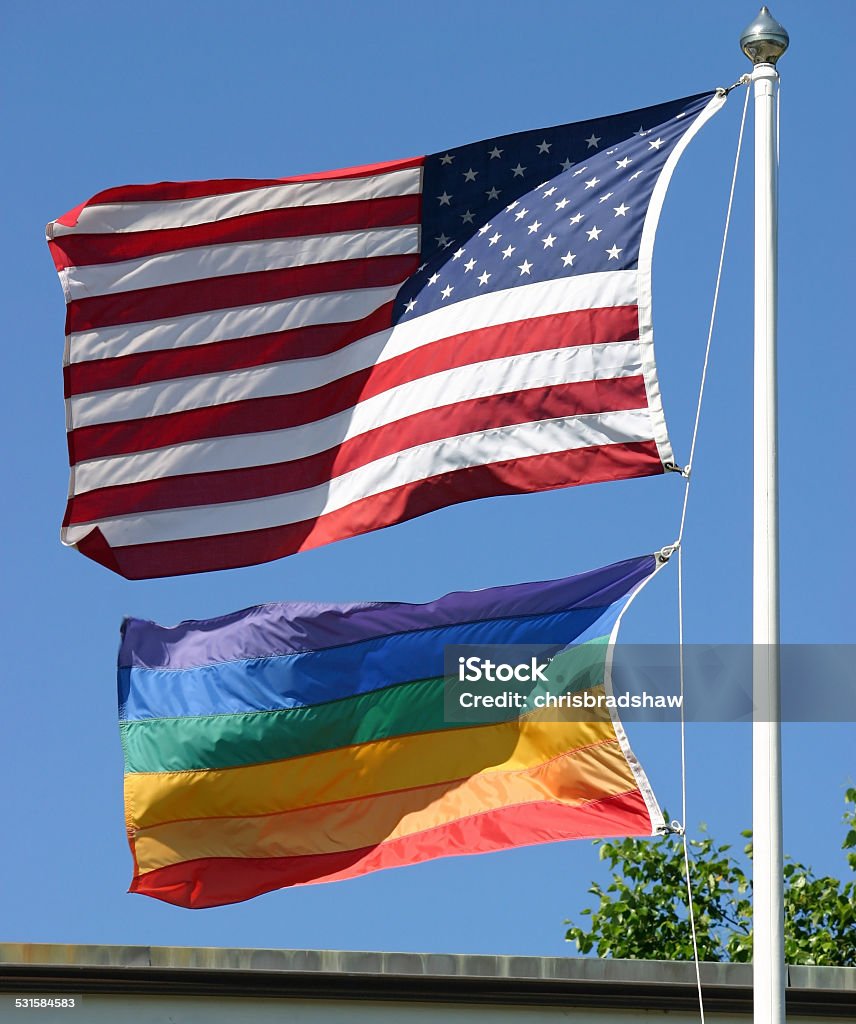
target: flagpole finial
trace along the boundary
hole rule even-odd
[[[784,27],[773,18],[765,4],[756,18],[744,31],[740,39],[741,48],[747,57],[755,64],[775,64],[789,46],[789,36]]]

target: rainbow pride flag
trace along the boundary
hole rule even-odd
[[[584,690],[603,693],[609,686],[609,646],[628,601],[658,568],[655,556],[647,555],[565,579],[451,594],[429,603],[267,604],[205,621],[186,621],[170,628],[129,617],[123,625],[119,662],[120,726],[124,752],[126,824],[135,867],[130,890],[192,909],[234,903],[289,885],[336,880],[443,856],[478,853],[566,839],[654,833],[664,819],[615,713],[533,708],[508,712],[502,721],[454,721],[448,712],[444,652],[452,645],[554,644],[564,660],[585,655]]]

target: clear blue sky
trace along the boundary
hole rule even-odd
[[[395,0],[121,4],[48,2],[5,7],[2,30],[4,229],[4,326],[3,677],[0,692],[0,767],[3,833],[0,843],[0,941],[131,943],[565,954],[563,919],[587,905],[586,888],[603,871],[589,842],[446,860],[342,883],[282,891],[233,907],[192,913],[125,892],[132,866],[124,836],[114,674],[119,624],[125,613],[168,622],[212,615],[268,600],[430,599],[451,590],[561,576],[658,548],[675,537],[683,484],[674,476],[477,502],[268,565],[177,580],[126,582],[58,543],[67,479],[62,393],[63,297],[43,237],[43,225],[104,187],[167,179],[280,176],[420,154],[498,134],[612,113],[732,83],[748,68],[737,39],[758,8],[754,2],[582,4],[564,1],[404,4]],[[851,89],[849,62],[831,44],[856,36],[855,7],[848,0],[814,5],[781,0],[772,9],[790,32],[792,45],[782,65],[781,315],[782,627],[786,642],[853,641],[852,314],[853,140],[845,105]],[[743,642],[751,636],[751,160],[741,170],[686,536],[687,640]],[[743,92],[735,90],[727,106],[689,147],[667,197],[655,252],[654,323],[667,420],[679,460],[686,458]],[[785,846],[820,871],[841,874],[843,789],[856,779],[854,723],[785,727]],[[718,840],[734,840],[751,819],[749,728],[700,724],[689,729],[690,829],[704,820]],[[673,815],[679,806],[678,729],[660,724],[629,731],[659,797]],[[672,565],[644,592],[626,618],[625,639],[671,641],[676,633],[675,573]]]

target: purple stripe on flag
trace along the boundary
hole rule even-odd
[[[185,621],[168,628],[146,620],[128,618],[123,622],[119,667],[186,669],[232,661],[319,650],[383,636],[475,620],[546,613],[568,609],[602,607],[620,599],[655,570],[655,558],[649,554],[568,578],[485,589],[477,592],[456,592],[424,604],[392,602],[326,603],[284,602],[256,606],[213,619]]]

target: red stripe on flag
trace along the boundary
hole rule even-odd
[[[572,839],[651,834],[651,819],[640,791],[634,790],[573,807],[546,801],[538,801],[490,810],[412,835],[352,851],[278,858],[210,858],[187,861],[134,876],[129,891],[150,896],[178,906],[197,909],[239,902],[283,887],[357,877],[377,870],[410,865],[441,857],[482,853]]]
[[[145,322],[332,291],[345,291],[400,283],[416,271],[420,258],[418,253],[329,262],[274,270],[231,275],[166,285],[75,300],[67,304],[66,334],[132,323]]]
[[[167,201],[209,197],[255,191],[261,188],[273,187],[295,183],[369,177],[415,167],[421,167],[424,163],[424,157],[413,157],[400,160],[274,179],[226,179],[186,182],[164,182],[149,184],[121,186],[102,191],[57,219],[57,223],[70,227],[76,224],[81,211],[88,207],[123,203]]]
[[[137,483],[106,487],[73,496],[69,501],[62,526],[148,511],[249,500],[311,488],[398,451],[464,433],[566,416],[644,408],[647,400],[643,377],[635,376],[605,380],[570,383],[475,399],[419,413],[358,436],[324,452],[300,459],[267,465],[158,478]]]
[[[57,270],[123,261],[191,248],[228,243],[303,236],[419,223],[420,196],[408,195],[325,205],[276,209],[180,228],[105,234],[78,234],[62,235],[48,242]]]
[[[254,565],[411,519],[456,503],[494,496],[542,491],[588,483],[660,474],[664,472],[654,440],[590,447],[511,460],[452,471],[427,478],[367,497],[329,514],[303,522],[259,530],[151,544],[140,544],[111,548],[97,526],[75,546],[84,554],[130,579],[146,579]]]
[[[137,353],[112,358],[65,365],[64,370],[65,397],[201,374],[224,372],[293,359],[305,359],[326,355],[341,349],[365,336],[385,330],[392,326],[393,302],[387,302],[360,320],[337,323],[312,325],[281,331],[187,347]]]
[[[546,350],[628,340],[639,336],[636,306],[570,312],[498,325],[445,338],[346,376],[324,386],[288,395],[242,400],[188,411],[80,427],[68,432],[69,453],[72,464],[94,458],[144,451],[199,439],[269,431],[311,423],[343,411],[395,387],[445,370],[513,355]]]

